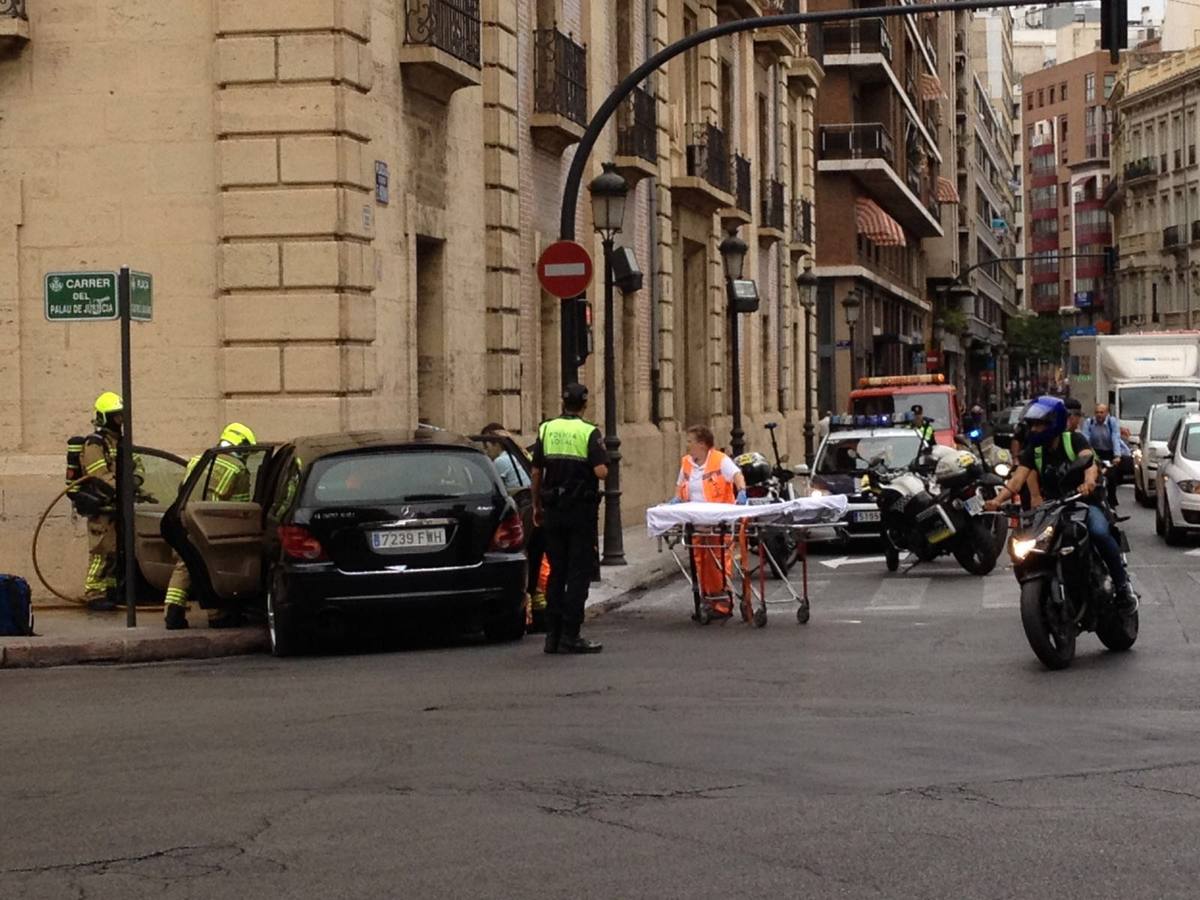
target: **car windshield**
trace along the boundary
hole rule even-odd
[[[1119,402],[1118,417],[1124,422],[1128,420],[1141,420],[1145,418],[1151,406],[1164,403],[1185,403],[1200,400],[1200,388],[1190,385],[1146,385],[1121,388],[1119,392]]]
[[[950,427],[950,394],[946,392],[909,392],[905,393],[860,397],[854,398],[853,413],[861,415],[875,415],[909,411],[914,404],[922,406],[925,418],[932,419],[935,428],[941,429]]]
[[[370,452],[333,456],[314,463],[304,491],[304,504],[317,506],[367,504],[451,499],[492,494],[496,489],[496,473],[491,461],[481,452],[440,449],[436,450]]]
[[[1195,422],[1186,426],[1184,437],[1182,453],[1184,458],[1195,461],[1200,461],[1200,422]]]
[[[881,460],[887,467],[897,467],[909,464],[918,455],[919,437],[915,432],[898,431],[890,434],[861,437],[829,438],[816,466],[816,474],[833,475],[859,473],[865,472],[874,461]]]
[[[1178,407],[1163,407],[1154,411],[1151,420],[1151,426],[1150,441],[1167,441],[1176,424],[1183,415],[1190,411],[1195,411],[1195,407],[1190,408],[1182,406]]]

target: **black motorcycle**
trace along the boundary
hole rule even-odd
[[[775,433],[778,423],[770,422],[764,424],[769,433],[775,462],[771,464],[759,453],[744,454],[735,460],[741,470],[746,483],[747,499],[750,504],[783,502],[794,499],[795,493],[791,483],[796,474],[784,466],[779,450]],[[789,571],[798,559],[799,547],[794,532],[789,529],[773,529],[768,526],[764,528],[767,547],[772,561],[771,574],[780,579]],[[752,550],[758,545],[752,540]]]
[[[935,460],[925,455],[904,470],[890,472],[877,463],[868,470],[867,480],[880,508],[887,569],[894,572],[899,568],[901,550],[910,552],[921,562],[928,562],[942,555],[952,554],[967,573],[983,576],[992,571],[1003,548],[1004,539],[996,540],[997,516],[984,512],[984,504],[996,495],[1003,483],[1001,476],[987,470],[982,462],[971,454],[969,460],[940,473]]]
[[[1137,610],[1121,613],[1112,577],[1091,539],[1086,524],[1088,504],[1081,494],[1074,494],[1061,500],[1046,502],[1034,510],[1019,514],[1021,523],[1009,546],[1015,575],[1021,587],[1021,619],[1028,642],[1039,660],[1052,671],[1069,666],[1074,656],[1077,634],[1092,630],[1110,651],[1126,651],[1137,641],[1139,623]],[[1114,521],[1110,526],[1124,553],[1128,551],[1128,541]]]

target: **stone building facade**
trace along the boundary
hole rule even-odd
[[[563,177],[584,123],[618,79],[649,53],[693,30],[791,3],[724,0],[135,0],[63,4],[28,1],[0,29],[0,317],[7,349],[0,379],[15,412],[0,439],[0,540],[7,570],[27,570],[29,531],[60,484],[65,437],[86,429],[94,396],[119,384],[117,329],[112,323],[51,324],[43,316],[44,273],[132,266],[155,274],[154,319],[133,334],[137,442],[187,456],[210,444],[226,420],[244,420],[266,442],[314,432],[413,427],[419,420],[467,433],[494,419],[529,438],[540,419],[558,411],[559,305],[537,286],[534,261],[557,232]],[[650,78],[607,128],[589,162],[585,183],[612,159],[632,185],[621,243],[633,248],[645,277],[642,290],[618,299],[617,370],[627,523],[670,492],[688,423],[706,422],[728,443],[730,370],[720,240],[734,226],[751,246],[746,271],[758,281],[763,306],[742,320],[742,383],[748,447],[764,447],[763,422],[781,420],[783,445],[798,462],[805,391],[812,390],[794,274],[814,250],[814,103],[823,72],[797,29],[775,28],[704,45]],[[82,575],[82,525],[57,508],[42,561],[64,588]],[[596,351],[581,372],[602,415],[602,354]],[[586,195],[580,204],[577,232],[599,260]],[[596,302],[597,351],[604,325]]]

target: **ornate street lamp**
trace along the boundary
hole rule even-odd
[[[813,463],[814,447],[814,434],[812,392],[812,383],[813,370],[811,356],[811,341],[819,280],[813,273],[811,266],[806,266],[795,277],[799,301],[805,311],[804,370],[804,401],[805,419],[803,429],[806,462],[810,467]]]
[[[734,458],[744,453],[744,433],[742,428],[739,325],[735,294],[737,283],[742,281],[745,260],[748,250],[748,244],[738,237],[735,231],[730,231],[719,246],[726,274],[727,302],[730,327],[732,377],[731,382],[731,411],[732,415],[731,448]]]
[[[602,565],[625,565],[626,561],[623,549],[623,533],[620,502],[620,441],[617,431],[617,409],[615,351],[613,253],[615,236],[622,228],[628,185],[613,163],[603,163],[603,172],[590,183],[594,230],[602,237],[604,264],[604,354],[605,374],[604,393],[605,415],[605,444],[610,460],[604,491],[605,509]]]
[[[857,356],[856,327],[860,316],[862,303],[861,292],[859,288],[853,288],[847,294],[842,303],[845,315],[845,320],[849,328],[850,338],[850,358],[851,366],[850,371],[851,377],[850,384],[853,391],[858,379],[857,372]]]

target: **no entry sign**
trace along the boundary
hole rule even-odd
[[[538,278],[543,288],[549,293],[562,299],[569,299],[584,293],[591,281],[593,273],[593,265],[590,256],[584,247],[574,241],[558,241],[548,246],[542,253],[537,266]]]

